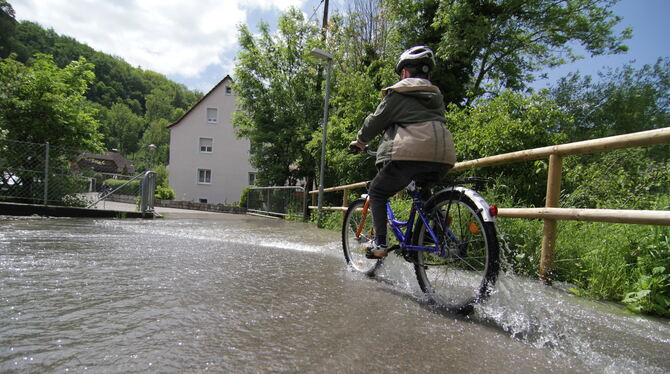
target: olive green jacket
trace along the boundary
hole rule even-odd
[[[445,111],[442,94],[437,86],[432,85],[429,80],[417,78],[407,78],[390,87],[382,90],[383,99],[374,113],[368,116],[358,134],[358,140],[363,143],[368,143],[376,136],[383,133],[383,138],[378,148],[376,164],[397,160],[426,161],[455,165],[456,155],[452,136],[450,132],[445,126]]]

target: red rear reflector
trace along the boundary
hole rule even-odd
[[[498,209],[496,205],[491,205],[489,210],[491,215],[493,216],[497,216],[498,214]]]

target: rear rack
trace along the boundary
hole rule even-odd
[[[484,189],[486,185],[496,183],[493,179],[489,178],[475,177],[463,177],[465,178],[460,178],[452,180],[441,181],[436,187],[443,188],[452,187],[460,185],[474,185],[474,190],[480,190]]]

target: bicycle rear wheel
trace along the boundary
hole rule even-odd
[[[344,256],[347,263],[353,270],[372,276],[383,261],[383,259],[368,259],[365,255],[365,249],[374,239],[373,219],[371,210],[365,206],[367,199],[361,198],[351,203],[345,215],[342,230],[342,240]]]
[[[439,252],[420,251],[415,253],[415,271],[421,289],[440,305],[462,309],[482,300],[489,295],[495,282],[499,268],[499,247],[494,223],[484,221],[476,205],[469,197],[458,191],[445,190],[438,193],[426,202],[424,210],[429,218],[429,224],[447,252],[443,257]],[[416,225],[413,241],[416,245],[429,246],[435,244],[420,219]]]

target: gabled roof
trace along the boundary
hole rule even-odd
[[[176,121],[173,123],[167,126],[167,128],[170,128],[177,125],[185,118],[197,107],[199,106],[202,101],[203,101],[227,80],[233,81],[229,74],[227,75],[218,83],[206,94],[183,115]]]
[[[97,172],[116,173],[123,173],[124,171],[131,174],[134,173],[134,165],[119,153],[115,151],[108,151],[101,155],[89,153],[83,153],[78,156],[77,160],[73,166],[81,168],[90,168]]]

